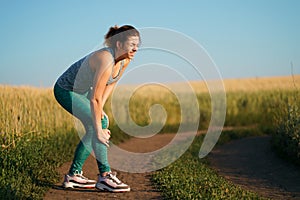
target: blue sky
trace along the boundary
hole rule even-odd
[[[291,61],[294,67],[293,74],[300,74],[300,1],[294,0],[266,0],[262,1],[256,0],[220,0],[204,1],[198,0],[184,1],[180,0],[166,1],[159,0],[147,1],[139,1],[135,0],[127,1],[92,1],[66,0],[40,1],[36,0],[18,1],[11,1],[1,0],[0,5],[0,24],[1,28],[0,35],[0,84],[25,85],[48,87],[52,86],[59,75],[71,64],[103,43],[103,37],[110,26],[115,25],[131,24],[138,28],[151,27],[160,27],[175,30],[188,36],[199,43],[206,50],[217,66],[223,78],[261,77],[291,75]]]

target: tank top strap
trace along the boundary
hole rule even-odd
[[[123,59],[121,62],[121,65],[117,74],[114,78],[113,75],[113,69],[111,75],[111,77],[110,75],[108,82],[107,80],[107,85],[111,84],[119,80],[120,76],[120,74],[123,68],[124,68],[124,64],[125,62]]]

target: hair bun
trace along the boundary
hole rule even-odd
[[[105,39],[107,39],[112,36],[116,34],[118,29],[120,28],[116,25],[112,27],[111,26],[107,34],[106,35]]]

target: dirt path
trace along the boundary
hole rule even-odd
[[[216,169],[218,173],[233,182],[233,183],[255,192],[265,197],[273,199],[300,199],[300,168],[297,167],[277,157],[270,147],[270,136],[262,136],[260,137],[254,137],[233,141],[214,149],[209,156],[209,160],[211,161],[212,167]]]
[[[269,142],[271,137],[259,137],[247,138],[235,141],[229,143],[214,149],[209,156],[212,166],[217,170],[219,174],[230,180],[234,183],[250,190],[255,191],[263,196],[276,199],[300,199],[300,169],[280,159],[271,151]],[[66,163],[58,170],[62,178],[60,182],[54,185],[45,196],[44,199],[124,199],[128,200],[135,199],[142,199],[146,200],[155,199],[163,199],[160,193],[151,185],[150,178],[151,173],[134,173],[118,172],[118,177],[123,181],[131,186],[132,192],[118,194],[103,192],[93,189],[84,189],[64,190],[61,186],[63,179],[63,174],[67,172],[71,163]],[[161,135],[156,135],[150,139],[141,139],[133,138],[126,142],[119,145],[120,148],[134,152],[150,152],[161,148],[171,141],[174,135],[170,134],[165,134]],[[90,178],[97,178],[97,170],[96,163],[93,156],[90,156],[86,162],[84,168],[85,175]]]

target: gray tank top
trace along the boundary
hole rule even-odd
[[[56,83],[62,88],[66,90],[73,91],[82,94],[92,89],[94,77],[95,74],[91,69],[89,65],[89,57],[95,52],[93,52],[79,60],[70,66],[58,79]],[[107,83],[107,85],[111,84],[119,80],[121,71],[124,66],[124,60],[121,61],[121,66],[118,73],[116,77],[115,76],[114,78],[112,73]],[[109,51],[114,59],[114,52],[112,48],[105,47],[105,48],[100,49],[100,51]]]

